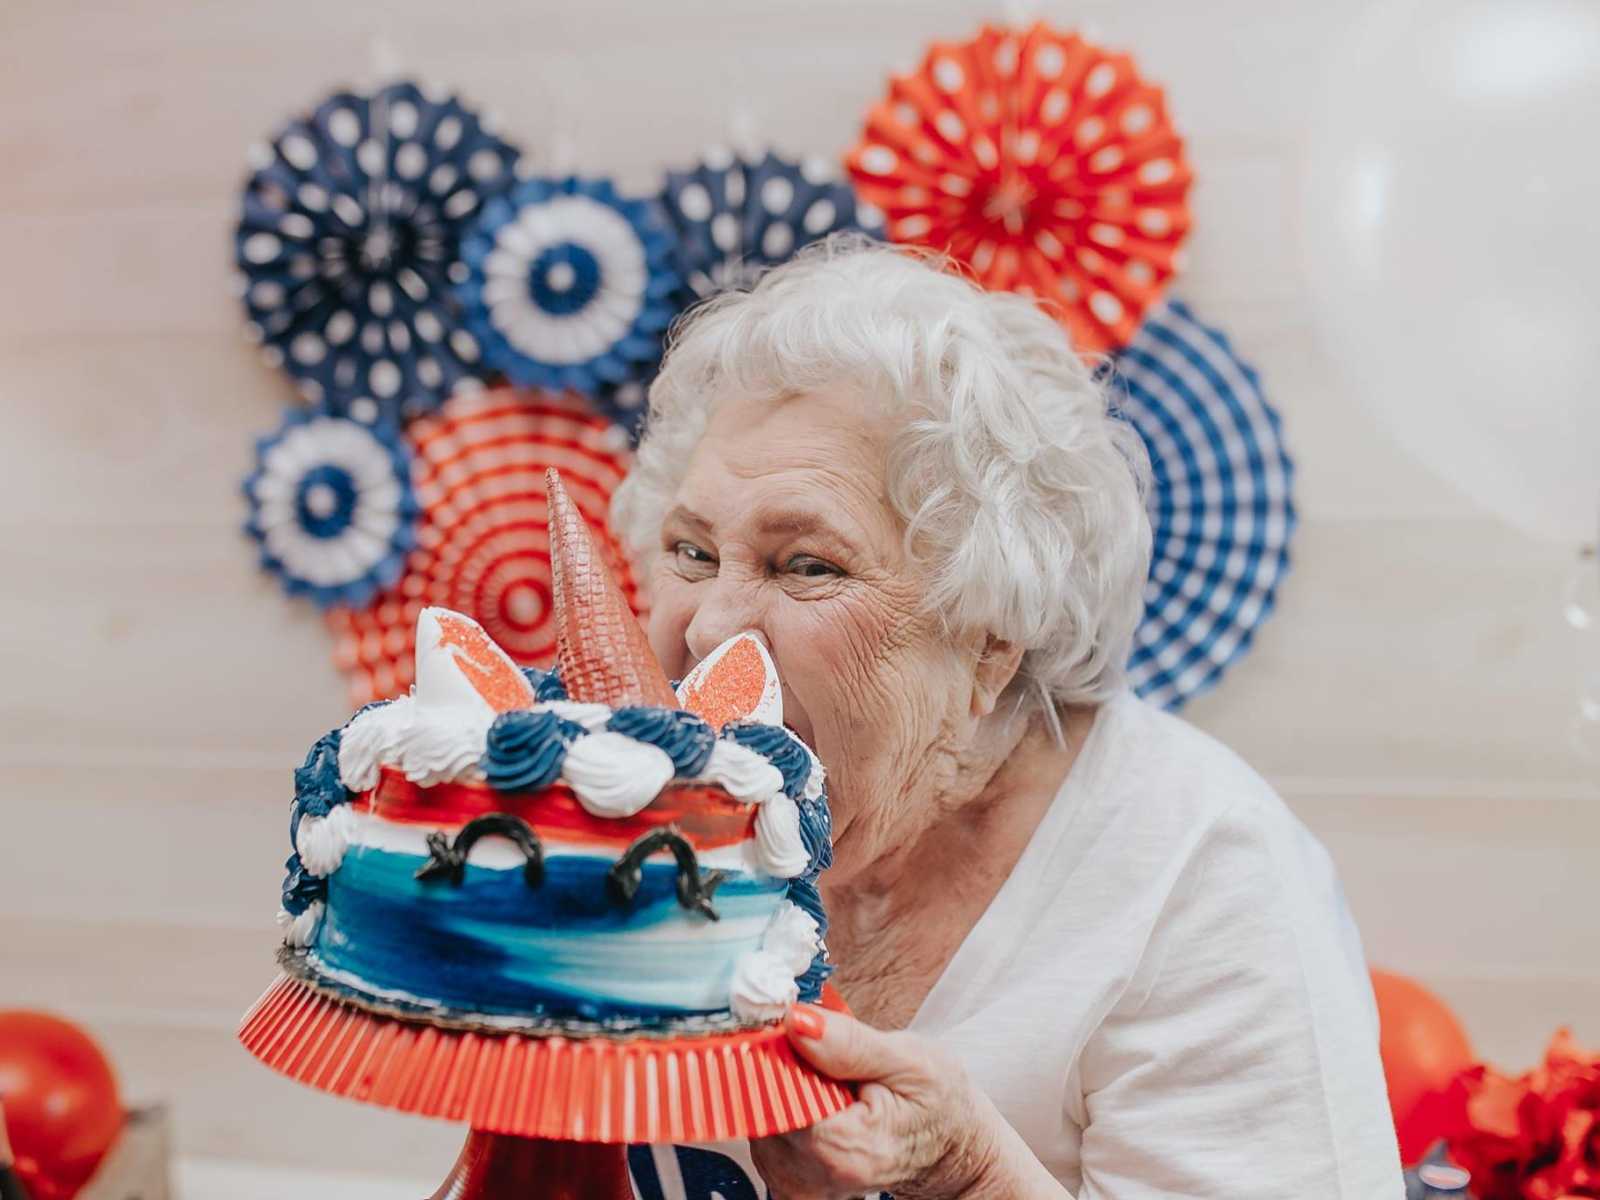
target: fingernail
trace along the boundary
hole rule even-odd
[[[825,1016],[821,1010],[810,1005],[798,1004],[791,1010],[789,1024],[791,1031],[799,1036],[811,1039],[820,1039],[825,1033]]]

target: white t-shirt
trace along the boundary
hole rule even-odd
[[[1069,776],[1008,879],[927,995],[909,1028],[950,1048],[1036,1155],[1078,1200],[1146,1200],[1153,1197],[1226,1197],[1230,1200],[1397,1200],[1405,1194],[1377,1048],[1376,1014],[1359,938],[1326,852],[1260,777],[1216,740],[1126,694],[1102,708]],[[631,1158],[641,1200],[744,1200],[767,1195],[742,1146],[635,1148]]]

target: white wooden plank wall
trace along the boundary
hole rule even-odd
[[[274,426],[289,390],[246,346],[230,291],[230,231],[246,145],[341,80],[362,81],[375,34],[388,38],[409,70],[462,89],[536,153],[570,139],[578,166],[642,188],[744,119],[788,152],[838,153],[891,65],[910,62],[925,38],[964,35],[995,8],[962,0],[730,0],[661,4],[618,0],[231,4],[6,0],[0,7],[0,798],[0,1004],[50,1005],[91,1023],[113,1049],[129,1092],[175,1100],[184,1153],[433,1175],[451,1155],[457,1131],[329,1100],[280,1081],[231,1044],[234,1020],[266,982],[291,764],[345,709],[319,622],[255,574],[236,492],[253,436]],[[1293,576],[1253,655],[1190,713],[1267,773],[1336,855],[1374,960],[1419,974],[1456,1004],[1483,1051],[1512,1065],[1526,1064],[1560,1021],[1600,1042],[1600,802],[1593,769],[1567,747],[1576,649],[1556,610],[1571,554],[1508,532],[1391,447],[1315,339],[1297,253],[1298,158],[1326,47],[1347,7],[1306,0],[1088,0],[1041,9],[1131,50],[1168,91],[1200,175],[1191,272],[1179,290],[1263,369],[1299,461],[1302,528]]]

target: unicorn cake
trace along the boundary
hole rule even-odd
[[[675,690],[664,675],[558,477],[547,476],[557,661],[552,671],[519,668],[468,616],[428,607],[417,618],[415,685],[410,695],[366,707],[315,744],[296,776],[281,919],[287,933],[279,959],[292,978],[346,1005],[448,1028],[620,1036],[737,1030],[774,1022],[798,999],[814,1000],[828,971],[816,880],[831,858],[822,769],[809,749],[782,724],[781,688],[766,646],[753,634],[740,634],[699,664]]]

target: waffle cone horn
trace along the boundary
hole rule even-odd
[[[557,641],[557,666],[563,684],[572,700],[607,704],[611,706],[642,705],[678,708],[677,697],[649,646],[644,633],[593,540],[582,515],[568,495],[555,468],[546,470],[554,618]]]

